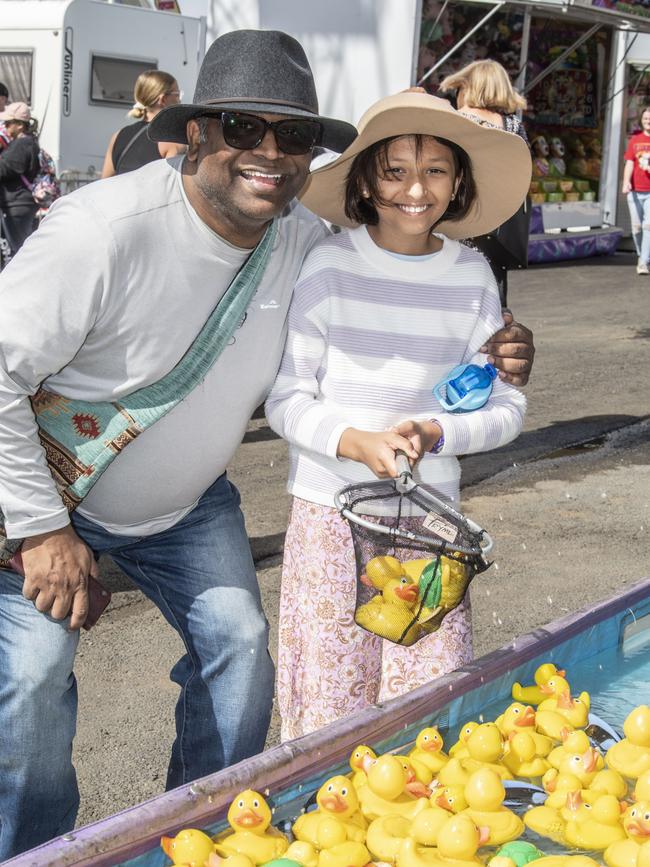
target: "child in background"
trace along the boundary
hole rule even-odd
[[[265,409],[272,428],[290,442],[289,491],[294,497],[285,545],[279,624],[278,691],[283,740],[300,736],[366,706],[404,693],[468,662],[472,656],[470,611],[466,602],[447,615],[438,631],[409,648],[384,641],[355,625],[356,568],[350,530],[332,503],[335,492],[349,483],[396,476],[395,451],[404,450],[413,466],[415,481],[458,508],[460,470],[456,455],[493,449],[517,437],[523,421],[526,400],[516,389],[496,379],[490,400],[482,409],[463,415],[444,414],[431,389],[456,365],[487,360],[478,351],[503,324],[497,288],[488,264],[480,254],[451,239],[482,234],[507,219],[523,200],[531,177],[529,149],[518,136],[475,124],[455,111],[446,100],[410,91],[379,101],[361,118],[360,135],[340,158],[311,176],[301,201],[315,213],[337,225],[353,227],[323,241],[307,256],[293,297],[285,355]]]

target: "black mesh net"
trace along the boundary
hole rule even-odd
[[[399,491],[395,480],[349,486],[339,493],[343,513],[350,525],[354,546],[357,574],[355,622],[367,631],[398,644],[409,646],[437,630],[446,615],[461,603],[474,576],[489,567],[482,553],[483,530],[471,528],[465,517],[416,485],[406,492]]]

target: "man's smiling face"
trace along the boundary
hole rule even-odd
[[[193,185],[216,220],[234,228],[241,234],[258,231],[272,219],[280,214],[285,207],[297,194],[305,183],[312,155],[311,151],[302,155],[287,155],[280,150],[272,131],[268,129],[259,145],[249,150],[242,150],[231,147],[224,140],[221,122],[218,118],[204,117],[201,122],[191,121],[188,125],[188,161],[196,163],[191,176]],[[286,115],[257,114],[269,121],[284,119]]]

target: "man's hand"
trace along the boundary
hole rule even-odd
[[[495,333],[479,351],[489,353],[488,361],[496,366],[499,370],[499,377],[504,381],[516,386],[524,386],[528,381],[532,367],[535,351],[532,332],[523,325],[515,322],[510,311],[504,310],[503,314],[505,327]]]
[[[363,431],[355,428],[347,428],[341,436],[337,452],[339,457],[351,459],[366,464],[378,478],[396,478],[398,474],[395,457],[396,450],[403,450],[412,464],[418,460],[419,455],[408,438],[397,433],[393,430],[378,432]]]
[[[49,614],[55,619],[62,620],[70,615],[69,630],[78,630],[84,623],[88,614],[88,576],[98,577],[98,566],[91,551],[69,525],[62,529],[28,538],[23,543],[21,552],[25,576],[23,595],[34,602],[35,607],[41,612]]]

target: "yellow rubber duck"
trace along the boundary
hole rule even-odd
[[[272,812],[263,797],[253,790],[245,790],[234,799],[229,808],[227,818],[231,830],[218,835],[215,841],[215,851],[223,857],[237,854],[246,856],[256,865],[263,864],[281,856],[286,852],[289,844],[286,836],[271,825]]]
[[[404,574],[403,565],[398,559],[392,556],[378,556],[373,558],[367,563],[365,571],[360,577],[361,582],[378,590],[383,590],[387,582],[392,579],[398,579]]]
[[[464,787],[468,780],[470,775],[470,771],[466,770],[462,763],[464,759],[457,757],[452,757],[441,769],[437,775],[437,781],[440,786],[460,786]]]
[[[572,774],[579,778],[583,787],[588,788],[595,778],[599,770],[602,766],[603,760],[600,754],[595,748],[591,746],[583,752],[567,752],[560,762],[558,772]]]
[[[293,840],[283,858],[297,862],[302,867],[318,867],[319,854],[311,844],[305,841]]]
[[[566,673],[564,669],[559,669],[552,663],[548,662],[541,665],[537,668],[534,675],[535,685],[531,686],[522,686],[517,682],[513,683],[511,693],[514,700],[518,702],[530,705],[538,705],[548,696],[541,689],[551,678],[557,675],[564,677]]]
[[[405,646],[411,646],[421,634],[421,628],[414,620],[414,610],[418,602],[418,587],[406,574],[398,578],[392,578],[387,581],[381,592],[355,611],[355,622],[361,627],[374,634]]]
[[[408,754],[409,758],[424,765],[430,770],[432,774],[437,774],[441,769],[449,760],[449,756],[443,752],[443,748],[444,744],[443,739],[436,727],[431,726],[423,729],[417,735],[414,748]]]
[[[431,795],[430,785],[433,779],[433,773],[426,765],[411,756],[397,755],[395,757],[401,762],[406,773],[406,781],[405,788],[408,793],[415,797],[423,797],[427,798]]]
[[[411,820],[399,815],[385,815],[374,820],[369,824],[366,837],[366,845],[374,859],[391,864],[395,863],[402,841],[410,834],[412,824]]]
[[[404,561],[402,564],[403,573],[407,575],[413,582],[418,583],[424,569],[427,566],[432,562],[431,558],[416,558],[416,559]]]
[[[512,811],[504,806],[505,790],[500,776],[491,769],[486,767],[472,773],[465,787],[465,797],[469,806],[459,815],[468,815],[478,827],[488,827],[489,835],[486,841],[487,845],[499,845],[515,839],[524,831],[524,825],[521,819]]]
[[[310,843],[318,852],[341,844],[348,841],[364,843],[367,824],[359,810],[359,799],[353,785],[347,777],[337,775],[327,780],[318,791],[316,797],[317,809],[299,816],[292,827],[293,833],[297,840]],[[363,791],[369,787],[365,786],[359,791]]]
[[[457,757],[462,757],[468,755],[466,743],[468,738],[479,725],[479,723],[475,721],[468,721],[460,728],[458,739],[454,745],[449,749],[448,754],[450,758]]]
[[[598,794],[579,789],[565,793],[563,805],[557,810],[548,805],[548,801],[543,805],[528,810],[523,816],[525,825],[533,831],[566,847],[570,845],[566,835],[566,829],[569,822],[585,821],[593,816],[591,811],[597,800],[602,796]]]
[[[371,821],[385,815],[399,815],[412,819],[421,811],[429,806],[428,798],[414,798],[406,791],[407,774],[401,762],[394,755],[386,754],[379,757],[367,766],[367,785],[360,788],[358,793],[361,811],[367,820]]]
[[[438,786],[432,793],[430,799],[430,803],[435,806],[454,814],[460,813],[468,807],[468,803],[465,796],[464,785],[449,785],[444,787]]]
[[[604,859],[608,867],[636,867],[639,856],[639,851],[644,844],[650,843],[650,802],[644,801],[639,801],[630,806],[623,815],[622,820],[623,828],[626,835],[626,839],[614,842],[604,851]]]
[[[523,819],[525,826],[541,836],[545,837],[565,846],[567,845],[565,834],[566,822],[559,810],[545,804],[543,805],[534,807],[523,814]]]
[[[376,752],[368,746],[364,745],[358,745],[352,752],[350,756],[349,763],[352,773],[352,781],[355,788],[366,784],[367,778],[364,768],[364,763],[368,755],[372,760],[377,758]]]
[[[566,755],[571,754],[585,754],[591,747],[591,743],[586,733],[580,729],[565,732],[561,744],[553,748],[547,756],[549,763],[555,768],[559,770],[561,764]],[[601,758],[598,764],[598,769],[603,768],[604,764]]]
[[[538,730],[554,738],[556,736],[544,730],[551,725],[546,721],[548,712],[553,712],[564,718],[570,729],[581,728],[587,725],[591,701],[588,693],[583,691],[576,697],[572,697],[569,683],[562,677],[557,675],[547,681],[541,691],[550,696],[538,705],[536,723]]]
[[[426,631],[431,633],[437,630],[446,614],[458,606],[464,597],[469,582],[470,572],[466,564],[459,559],[442,555],[438,561],[433,560],[421,573],[417,583],[419,596],[424,604],[417,619]]]
[[[548,795],[545,801],[545,806],[558,810],[565,806],[568,793],[579,792],[584,788],[579,778],[573,774],[559,772],[555,769],[550,769],[542,778],[542,784]]]
[[[162,836],[161,841],[161,846],[164,852],[174,865],[188,865],[188,867],[204,867],[210,857],[215,851],[215,845],[210,836],[198,829],[183,829],[177,833],[175,837]]]
[[[397,860],[397,867],[467,867],[467,865],[482,865],[482,861],[477,856],[478,847],[485,842],[484,836],[471,818],[462,813],[448,818],[438,831],[437,838],[437,850],[418,846],[414,838],[407,838],[402,844]]]
[[[635,780],[640,776],[650,770],[650,708],[646,705],[640,705],[630,712],[625,721],[623,727],[625,737],[619,742],[615,744],[607,751],[606,758],[607,765],[620,773],[625,777]]]
[[[529,778],[542,777],[551,767],[548,761],[543,757],[537,754],[536,743],[532,735],[524,731],[515,734],[509,739],[507,751],[503,758],[503,763],[514,776]]]
[[[627,783],[621,774],[609,768],[604,768],[598,771],[588,788],[592,791],[613,795],[620,800],[624,799],[628,793],[628,787]]]
[[[371,856],[369,851],[365,845],[359,842],[351,841],[347,841],[327,849],[323,849],[319,854],[318,861],[318,867],[364,867],[371,862]]]
[[[536,754],[543,757],[547,757],[553,748],[554,743],[551,738],[535,731],[536,713],[532,705],[525,705],[520,702],[514,702],[494,721],[507,741],[516,734],[523,731],[530,735],[534,739]]]
[[[471,773],[482,768],[489,768],[499,775],[502,779],[510,779],[513,775],[507,767],[501,761],[505,748],[505,743],[502,735],[497,725],[491,721],[479,725],[468,738],[466,743],[468,755],[460,759],[462,767]]]
[[[440,829],[445,825],[451,814],[446,810],[436,806],[434,807],[429,807],[418,814],[412,821],[409,836],[413,838],[418,845],[432,847],[436,846]]]
[[[591,805],[586,805],[589,809],[567,822],[565,830],[565,835],[569,844],[576,848],[594,850],[604,850],[614,842],[625,839],[625,833],[621,819],[621,810],[619,801],[615,796],[606,794],[601,796]]]
[[[599,863],[590,857],[583,855],[551,855],[536,859],[535,864],[541,867],[600,867]]]

